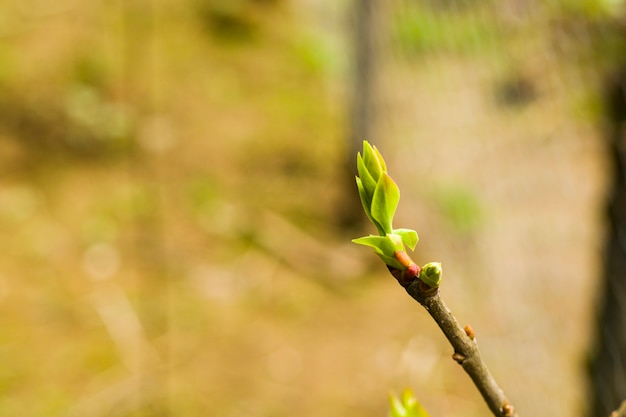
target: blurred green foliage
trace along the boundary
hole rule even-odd
[[[215,181],[208,178],[201,178],[197,179],[191,180],[187,186],[187,195],[190,201],[192,208],[199,214],[209,214],[214,211],[220,197],[220,194],[215,183]]]
[[[281,320],[294,321],[294,311],[308,312],[317,299],[318,286],[304,280],[277,301],[276,294],[284,283],[260,286],[272,280],[280,260],[237,231],[242,228],[262,237],[272,235],[263,221],[265,213],[295,218],[312,229],[312,219],[330,218],[333,206],[331,179],[337,172],[340,103],[326,89],[341,59],[329,33],[319,34],[313,21],[303,25],[284,0],[146,2],[138,0],[125,2],[59,2],[32,9],[14,1],[0,3],[0,198],[0,225],[6,237],[1,240],[0,285],[0,415],[56,416],[151,416],[169,414],[189,416],[234,412],[241,407],[239,387],[256,382],[236,373],[224,376],[221,365],[258,354],[247,333],[236,331],[250,315],[269,308],[288,311]],[[245,255],[254,266],[250,273],[236,273]]]
[[[485,209],[475,193],[459,184],[450,184],[437,187],[432,190],[432,200],[436,206],[435,210],[439,213],[452,232],[462,234],[466,234],[478,231],[483,221]]]
[[[478,52],[483,52],[501,38],[502,34],[496,20],[484,14],[481,17],[480,10],[474,7],[443,11],[436,7],[426,5],[422,2],[409,2],[394,13],[392,25],[392,37],[397,46],[406,53],[408,57],[421,55],[425,53],[433,53],[474,54]]]

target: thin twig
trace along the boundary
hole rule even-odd
[[[470,377],[480,392],[493,414],[498,417],[518,417],[518,415],[489,371],[479,352],[474,335],[473,330],[468,326],[464,329],[460,327],[456,319],[444,303],[437,290],[433,291],[422,283],[418,278],[405,287],[406,291],[428,311],[443,332],[454,349],[453,359],[459,363]]]

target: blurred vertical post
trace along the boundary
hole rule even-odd
[[[377,51],[375,39],[376,23],[376,6],[379,0],[355,0],[354,9],[354,45],[355,51],[353,73],[353,100],[351,110],[351,127],[349,136],[350,150],[350,159],[353,163],[355,151],[360,150],[362,141],[366,139],[371,140],[371,133],[375,115],[375,80],[377,69]]]
[[[609,149],[613,162],[607,209],[610,222],[605,245],[604,276],[599,311],[596,341],[597,345],[591,365],[591,373],[593,389],[593,402],[589,411],[590,416],[608,416],[626,397],[626,63],[617,77],[611,80],[606,95]]]
[[[356,189],[354,178],[356,173],[355,156],[360,149],[364,139],[372,140],[372,132],[377,114],[376,103],[376,81],[379,65],[376,35],[380,32],[381,11],[379,6],[385,0],[354,0],[352,10],[353,58],[351,75],[352,89],[350,108],[349,130],[347,136],[346,157],[345,161],[346,191],[342,194],[339,209],[342,226],[348,229],[354,229],[359,228],[364,220],[361,211],[361,206]]]

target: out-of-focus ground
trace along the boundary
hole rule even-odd
[[[372,253],[349,243],[350,238],[373,231],[342,232],[337,219],[343,199],[350,84],[349,2],[173,0],[20,2],[6,0],[0,8],[0,416],[385,416],[388,391],[411,387],[433,416],[479,417],[489,413],[434,323],[399,287]],[[445,273],[441,293],[462,324],[471,323],[487,363],[522,416],[582,415],[586,400],[586,360],[591,340],[602,248],[604,191],[608,173],[597,93],[609,63],[589,54],[595,34],[559,3],[512,2],[511,8],[488,2],[444,8],[398,0],[383,11],[387,24],[376,32],[383,49],[379,85],[381,97],[373,142],[379,146],[403,194],[395,224],[418,230],[417,262],[442,261]]]

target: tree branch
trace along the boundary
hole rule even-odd
[[[443,301],[438,292],[438,288],[431,289],[420,280],[416,279],[404,287],[406,291],[425,308],[438,325],[454,349],[453,359],[462,366],[480,392],[493,414],[498,417],[518,417],[518,415],[489,371],[479,352],[473,331],[471,327],[461,328],[456,319]]]
[[[441,264],[437,262],[429,262],[420,268],[405,251],[405,246],[413,250],[418,241],[417,231],[409,229],[394,229],[392,223],[400,196],[399,188],[387,172],[387,165],[377,148],[363,141],[363,155],[357,154],[357,170],[359,174],[356,178],[357,188],[365,213],[378,230],[379,235],[371,235],[351,240],[355,243],[371,247],[385,263],[389,271],[416,301],[423,305],[442,330],[454,349],[453,359],[459,363],[469,375],[480,392],[490,409],[496,417],[517,417],[514,407],[506,398],[488,370],[479,353],[472,329],[468,326],[463,330],[443,302],[438,293],[442,272]]]

